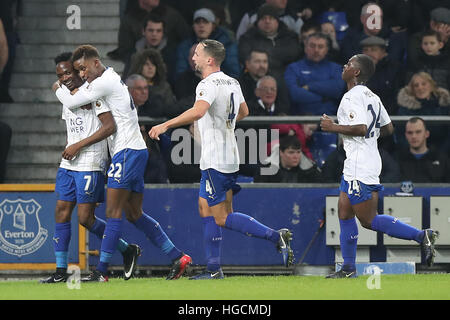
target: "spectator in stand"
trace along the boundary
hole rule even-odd
[[[427,30],[422,34],[421,53],[417,56],[417,60],[411,62],[411,65],[408,66],[407,79],[413,74],[422,71],[429,73],[436,83],[438,87],[450,88],[450,56],[441,52],[444,46],[444,43],[441,39],[441,35],[437,32],[433,30]]]
[[[201,76],[195,69],[195,65],[192,59],[193,55],[194,55],[197,44],[193,44],[190,49],[189,54],[188,60],[189,64],[189,68],[183,72],[177,77],[174,87],[174,92],[177,99],[178,100],[189,98],[192,103],[187,102],[186,105],[192,105],[195,101],[195,93],[197,85],[201,80]]]
[[[257,82],[263,77],[270,74],[269,58],[266,51],[255,48],[249,54],[245,62],[245,70],[240,76],[239,80],[244,97],[246,101],[256,99],[255,92]],[[290,108],[288,92],[283,78],[276,79],[277,87],[276,104],[287,108],[286,114],[288,113]]]
[[[173,83],[174,77],[175,54],[176,44],[172,42],[169,42],[164,30],[165,30],[164,20],[160,16],[153,14],[149,14],[144,21],[143,26],[141,39],[136,42],[135,47],[136,52],[133,56],[137,53],[139,53],[147,49],[154,49],[160,52],[167,69],[167,72],[169,83]],[[128,61],[125,67],[123,77],[126,78],[130,65],[130,61]],[[133,60],[132,56],[131,60]]]
[[[304,155],[308,157],[310,160],[314,161],[313,153],[312,155],[308,144],[310,143],[313,133],[317,130],[318,126],[316,123],[306,123],[302,124],[275,124],[271,125],[271,129],[279,129],[279,136],[282,137],[289,135],[295,135],[300,142],[302,151]],[[279,141],[273,141],[269,147],[269,151],[272,150],[272,146]]]
[[[371,36],[377,36],[387,40],[389,44],[388,49],[389,56],[395,61],[403,61],[405,55],[407,44],[407,34],[404,29],[392,28],[392,29],[383,22],[383,10],[377,3],[369,2],[362,7],[360,17],[360,24],[355,27],[351,27],[347,30],[346,34],[341,43],[341,51],[344,61],[348,61],[353,55],[360,53],[360,42],[364,39]]]
[[[175,97],[169,84],[166,79],[166,68],[161,55],[156,49],[147,49],[137,54],[131,63],[130,72],[132,74],[141,74],[147,81],[149,92],[149,98],[150,100],[157,96],[161,98],[165,107],[168,118],[171,113],[171,108],[175,102]]]
[[[300,141],[294,136],[286,136],[280,140],[279,145],[273,146],[271,157],[264,162],[279,167],[275,175],[262,175],[260,169],[254,179],[255,182],[280,183],[310,183],[321,182],[321,173],[319,168],[307,157],[302,153]],[[279,157],[278,161],[274,157]]]
[[[413,75],[407,86],[401,89],[398,94],[397,101],[399,106],[398,115],[448,115],[450,108],[450,94],[448,90],[442,87],[438,87],[432,77],[427,72],[419,72]]]
[[[450,165],[448,157],[437,149],[428,146],[427,141],[430,135],[424,120],[419,117],[413,117],[406,122],[405,137],[408,142],[408,146],[399,150],[396,156],[400,168],[402,181],[411,181],[417,183],[446,183],[450,182]]]
[[[337,40],[336,36],[336,32],[334,24],[331,22],[324,22],[320,24],[321,30],[320,32],[329,36],[331,43],[331,45],[329,49],[327,57],[329,60],[339,64],[343,64],[344,60],[342,58],[340,50],[340,46]]]
[[[148,128],[141,126],[141,133],[147,146],[149,152],[149,156],[144,176],[144,183],[167,183],[168,179],[167,168],[162,155],[161,152],[158,141],[151,139],[148,135]],[[136,74],[134,74],[129,76],[126,81],[130,94],[137,109],[139,115],[151,116],[153,115],[145,114],[158,107],[154,102],[148,100],[148,86],[145,78]]]
[[[298,34],[300,33],[300,30],[303,24],[302,18],[295,13],[286,11],[286,8],[288,4],[288,0],[266,0],[264,5],[269,5],[274,7],[277,11],[280,22],[284,23],[288,29]],[[236,38],[239,43],[241,37],[245,33],[253,26],[257,19],[257,8],[256,10],[245,13],[242,18],[236,33]]]
[[[149,99],[149,87],[146,79],[142,75],[136,74],[131,74],[126,80],[126,84],[132,97],[138,112],[138,116],[144,116],[157,118],[160,117],[166,117],[167,113],[166,108],[160,96],[155,96]]]
[[[362,52],[372,58],[376,66],[375,73],[367,83],[367,85],[373,92],[379,96],[389,114],[392,115],[397,115],[397,103],[396,101],[398,92],[404,84],[404,68],[400,63],[390,58],[387,52],[387,48],[386,41],[382,38],[374,36],[366,38],[360,42],[362,48]]]
[[[248,101],[249,114],[253,116],[258,115],[287,115],[289,108],[287,105],[279,104],[276,103],[277,95],[277,82],[275,78],[271,76],[266,75],[259,79],[256,86],[255,91],[255,97]]]
[[[345,149],[344,151],[342,140],[340,136],[337,149],[331,153],[330,153],[321,169],[322,171],[323,182],[332,182],[339,183],[341,179],[344,165],[344,161],[346,158]],[[380,176],[380,183],[393,183],[401,181],[400,176],[400,170],[398,165],[395,159],[389,152],[382,148],[379,148],[380,155],[382,162],[382,170]]]
[[[9,89],[12,72],[16,54],[16,47],[19,42],[19,37],[15,27],[17,18],[17,8],[19,5],[19,0],[2,0],[0,3],[0,19],[2,26],[3,33],[0,31],[2,33],[0,47],[0,51],[5,50],[6,48],[7,56],[6,54],[7,60],[0,61],[0,103],[12,103],[13,100],[9,93]],[[6,61],[5,65],[1,68],[1,64]],[[3,57],[5,59],[5,53],[0,53]]]
[[[303,59],[305,55],[306,40],[307,40],[309,36],[315,33],[320,33],[321,31],[321,25],[314,21],[307,21],[302,27],[300,31],[299,39],[300,47],[300,51],[299,59]]]
[[[397,101],[399,106],[398,115],[409,115],[413,116],[428,115],[449,115],[450,107],[450,94],[448,90],[437,86],[435,82],[428,73],[422,72],[413,75],[407,86],[401,89],[398,94]],[[447,147],[449,127],[447,124],[429,124],[431,135],[429,143],[437,148],[443,147]],[[399,143],[404,142],[404,137],[397,135]],[[399,125],[399,133],[404,131],[404,126]]]
[[[341,79],[342,67],[339,65],[326,59],[330,42],[328,37],[320,32],[309,36],[306,42],[305,53],[305,58],[289,65],[286,70],[285,75],[285,80],[289,93],[291,101],[291,113],[303,115],[311,114],[315,115],[330,114],[336,114],[339,100],[342,96],[345,88],[345,82]]]
[[[439,51],[446,56],[450,56],[450,45],[449,41],[450,35],[450,9],[441,7],[433,9],[430,13],[429,29],[435,31],[440,34],[440,39],[444,44],[443,48]],[[407,55],[408,59],[407,66],[413,66],[418,64],[419,57],[423,51],[422,50],[422,40],[423,32],[417,32],[409,37],[408,42],[408,53]]]
[[[138,0],[138,6],[132,7],[128,13],[121,19],[120,24],[118,38],[118,48],[112,51],[107,54],[111,59],[120,60],[125,63],[129,60],[135,49],[136,42],[139,41],[142,36],[142,27],[147,16],[150,13],[160,16],[164,22],[165,34],[170,43],[177,43],[188,36],[189,27],[181,14],[171,7],[160,2],[160,0]]]
[[[232,77],[238,78],[240,74],[240,68],[238,56],[238,48],[236,43],[225,29],[216,25],[216,18],[212,10],[205,8],[201,8],[194,13],[192,27],[194,34],[180,42],[176,50],[176,68],[175,72],[177,77],[183,72],[190,69],[189,52],[192,46],[193,45],[205,39],[212,39],[220,42],[226,47],[226,57],[222,65],[221,70],[228,75]]]
[[[285,69],[288,64],[294,61],[299,57],[300,49],[297,39],[297,35],[292,31],[288,30],[284,23],[281,23],[278,16],[278,11],[275,7],[265,4],[258,9],[257,20],[254,25],[246,33],[241,36],[239,43],[239,61],[243,64],[251,51],[256,48],[261,49],[267,52],[269,56],[269,64],[272,76],[278,78],[282,77]]]

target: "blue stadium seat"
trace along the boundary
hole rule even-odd
[[[343,39],[347,30],[349,26],[347,22],[346,16],[346,12],[334,12],[326,11],[328,12],[323,12],[318,18],[319,23],[329,22],[333,23],[334,26],[336,31],[336,40],[339,42]]]

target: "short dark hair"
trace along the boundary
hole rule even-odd
[[[372,76],[375,72],[375,64],[373,60],[370,56],[363,54],[358,54],[354,57],[356,57],[356,63],[357,63],[359,67],[360,73],[357,78],[358,78],[359,82],[366,83]]]
[[[269,59],[269,55],[268,51],[262,48],[257,48],[259,47],[255,48],[254,48],[250,50],[246,57],[246,61],[250,61],[253,53],[261,53],[266,54],[266,55]]]
[[[435,31],[431,29],[427,29],[429,30],[425,30],[421,35],[421,39],[422,39],[426,36],[435,36],[439,42],[442,42],[442,39],[441,34],[436,31]]]
[[[150,14],[147,14],[144,20],[143,27],[144,31],[147,26],[148,22],[150,21],[154,23],[162,23],[163,27],[164,30],[165,28],[165,23],[161,16],[153,13],[148,13]]]
[[[65,52],[61,53],[54,58],[54,61],[56,65],[60,63],[60,62],[64,62],[68,61],[71,62],[72,54],[72,52]]]
[[[410,117],[412,118],[408,119],[407,123],[413,123],[422,122],[424,126],[425,130],[427,130],[427,127],[425,122],[423,118],[416,116],[414,117]]]
[[[331,47],[331,40],[330,36],[324,33],[320,32],[316,32],[314,33],[309,35],[306,39],[306,43],[308,43],[311,38],[323,39],[326,41],[327,47],[329,50]]]
[[[225,60],[226,52],[224,45],[220,42],[215,40],[210,39],[206,39],[199,42],[202,44],[206,53],[216,60],[217,65],[221,65],[221,63]]]
[[[321,26],[316,22],[309,20],[307,20],[302,26],[300,29],[300,33],[302,33],[306,32],[310,30],[314,30],[317,33],[321,31]]]
[[[100,58],[98,51],[94,46],[90,45],[82,45],[78,47],[77,47],[73,53],[72,58],[72,62],[78,60],[82,58],[86,59],[95,58]]]
[[[288,135],[286,136],[281,138],[280,141],[280,151],[284,151],[283,152],[287,149],[291,148],[295,150],[300,150],[301,148],[301,143],[298,138],[294,135]]]

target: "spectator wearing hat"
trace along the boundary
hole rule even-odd
[[[449,42],[450,34],[450,9],[442,7],[434,8],[430,13],[430,19],[429,26],[426,28],[437,32],[440,36],[440,40],[444,43],[440,53],[446,56],[450,56],[450,46]],[[408,46],[408,58],[407,62],[408,66],[412,66],[417,65],[420,56],[422,52],[422,41],[423,31],[414,34],[409,37]]]
[[[316,33],[309,36],[306,41],[305,52],[305,58],[291,64],[287,67],[284,75],[291,102],[291,113],[303,115],[309,115],[336,114],[339,100],[344,92],[345,84],[341,77],[342,71],[342,66],[330,61],[326,57],[329,49],[330,41],[326,34]]]
[[[238,78],[240,74],[240,68],[238,56],[238,50],[236,42],[232,39],[227,31],[216,25],[216,18],[212,10],[206,8],[202,8],[194,12],[193,19],[193,23],[192,27],[194,34],[181,42],[176,49],[176,69],[175,73],[177,78],[183,72],[190,69],[189,56],[189,51],[193,45],[205,39],[212,39],[221,42],[224,46],[226,50],[226,57],[221,66],[221,70],[228,75],[235,78]]]
[[[300,49],[296,33],[289,30],[284,23],[280,23],[278,15],[278,8],[265,4],[259,8],[257,15],[257,19],[255,23],[246,33],[241,36],[239,43],[239,61],[243,64],[251,51],[256,48],[262,49],[268,53],[270,70],[271,74],[277,78],[282,77],[285,69],[288,64],[294,61],[299,57]]]
[[[408,67],[407,78],[408,79],[415,73],[422,71],[429,73],[436,83],[438,87],[450,88],[450,58],[446,53],[441,52],[444,46],[440,33],[430,29],[426,31],[422,34],[421,51],[416,60],[412,61]]]
[[[303,22],[302,18],[295,13],[287,10],[288,0],[281,1],[273,0],[266,0],[264,5],[268,5],[272,6],[276,8],[279,21],[285,24],[289,30],[293,31],[299,35]],[[236,34],[237,41],[239,41],[241,36],[246,32],[254,25],[257,20],[258,16],[257,9],[249,12],[245,13],[241,20],[238,28]]]
[[[389,53],[388,55],[386,41],[382,38],[373,36],[361,40],[360,45],[363,53],[371,57],[376,65],[375,73],[367,83],[367,85],[373,92],[379,96],[389,114],[393,115],[397,114],[397,106],[396,99],[398,91],[403,85],[404,77],[404,68],[400,63],[390,58]]]

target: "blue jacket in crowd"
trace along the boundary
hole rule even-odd
[[[291,113],[301,115],[321,115],[325,113],[328,115],[335,115],[346,84],[341,78],[342,66],[325,59],[318,63],[310,61],[305,58],[291,64],[286,68],[285,75],[285,80],[289,93],[291,101]],[[301,88],[307,84],[308,89]]]

